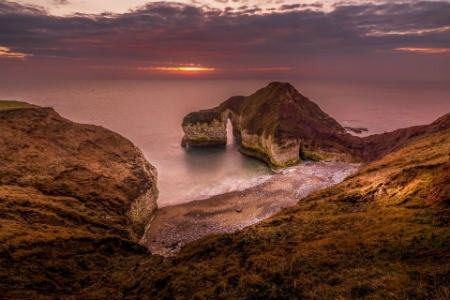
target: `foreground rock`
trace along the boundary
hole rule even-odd
[[[156,170],[145,159],[142,153],[129,141],[118,134],[97,126],[77,124],[61,117],[51,108],[35,108],[9,104],[7,109],[0,109],[0,262],[0,290],[9,292],[0,297],[29,299],[40,290],[44,294],[48,292],[89,286],[98,280],[95,274],[110,265],[111,255],[129,255],[146,253],[146,249],[137,244],[145,226],[155,211],[158,192],[156,186]]]
[[[307,163],[283,171],[277,174],[272,175],[262,184],[245,190],[232,192],[215,196],[205,200],[191,202],[159,209],[140,242],[149,248],[152,253],[167,256],[173,255],[188,243],[209,235],[233,232],[268,218],[283,208],[294,205],[300,199],[315,191],[340,182],[358,169],[359,164],[331,163]]]

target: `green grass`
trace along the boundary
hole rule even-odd
[[[24,102],[19,101],[7,100],[0,100],[0,111],[3,110],[7,110],[25,108],[34,108],[38,107],[38,106]]]

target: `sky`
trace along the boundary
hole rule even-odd
[[[450,69],[449,35],[450,31],[450,1],[392,1],[374,0],[347,1],[237,0],[184,0],[176,1],[115,0],[36,0],[6,1],[0,0],[0,78],[125,78],[272,78],[290,78],[362,80],[448,81]]]

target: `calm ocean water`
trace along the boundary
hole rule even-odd
[[[0,100],[20,100],[44,106],[52,106],[63,116],[78,122],[100,125],[118,132],[129,139],[142,149],[149,161],[158,168],[158,186],[160,190],[159,206],[165,206],[205,198],[209,196],[253,185],[266,179],[270,172],[265,165],[256,160],[242,156],[235,148],[231,140],[226,149],[209,149],[187,150],[180,147],[180,142],[183,135],[180,124],[184,115],[191,111],[215,106],[232,95],[248,95],[269,83],[265,80],[137,80],[86,81],[75,80],[69,81],[0,82]],[[300,92],[314,101],[325,111],[345,126],[360,126],[369,128],[368,135],[410,126],[430,123],[439,116],[449,111],[450,85],[445,83],[364,83],[301,81],[290,81]]]

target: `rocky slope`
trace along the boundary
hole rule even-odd
[[[203,142],[193,146],[209,146],[208,139],[214,145],[218,135],[208,133],[208,125],[211,132],[218,132],[208,122],[200,121],[214,118],[216,126],[220,125],[221,142],[226,144],[226,123],[229,118],[233,126],[233,133],[240,146],[241,153],[259,158],[275,168],[292,165],[302,160],[370,161],[394,150],[409,140],[418,136],[438,131],[448,120],[448,116],[443,118],[430,125],[407,128],[388,133],[361,138],[350,135],[340,124],[320,109],[317,105],[301,94],[289,83],[274,82],[247,97],[237,96],[229,99],[213,109],[191,113],[183,120],[183,128],[186,134],[184,139],[190,139],[192,135],[188,128],[201,128]]]
[[[136,244],[155,209],[158,192],[156,186],[156,171],[133,144],[118,134],[97,126],[77,124],[61,117],[51,108],[34,108],[22,103],[0,102],[0,289],[3,293],[0,297],[29,299],[37,294],[82,288],[91,285],[100,279],[95,277],[110,264],[111,255],[129,255],[147,253],[146,249]]]

